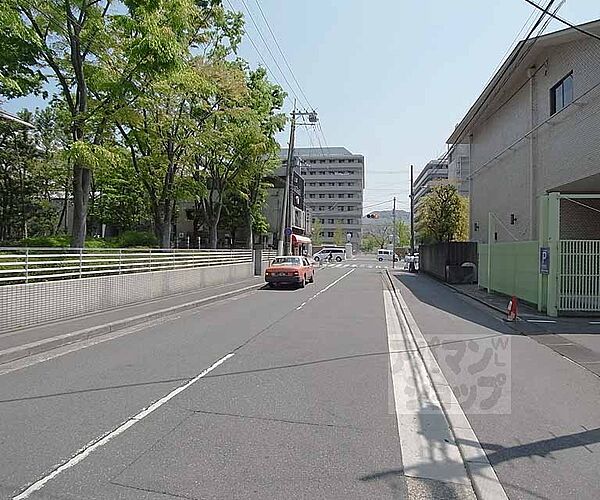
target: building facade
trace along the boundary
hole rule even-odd
[[[294,148],[294,156],[300,160],[301,175],[304,180],[306,210],[310,213],[311,223],[320,227],[320,239],[323,244],[335,244],[336,233],[343,235],[343,243],[347,241],[352,243],[354,250],[358,250],[362,234],[362,215],[364,180],[364,156],[352,153],[343,147],[331,147],[327,148]],[[285,165],[288,151],[284,148],[281,152],[282,161]]]
[[[432,160],[425,165],[414,181],[413,189],[414,195],[414,205],[416,213],[423,198],[423,197],[430,193],[433,187],[449,182],[448,181],[449,172],[448,167],[448,162],[445,160]]]
[[[470,156],[470,148],[468,144],[457,144],[452,146],[448,153],[448,179],[449,183],[457,187],[458,192],[462,196],[469,197]]]
[[[540,228],[539,211],[540,198],[552,192],[569,193],[600,193],[600,52],[600,41],[571,28],[539,37],[517,46],[524,55],[508,68],[505,62],[447,141],[452,146],[470,149],[470,175],[471,239],[481,242],[488,242],[488,220],[494,219],[493,238],[497,242],[537,240]],[[600,35],[600,20],[580,26],[585,30]],[[566,202],[563,212],[563,224],[567,213],[578,211],[581,207]],[[581,227],[600,227],[584,219],[570,225]],[[584,210],[587,219],[595,219],[599,212]],[[586,204],[595,206],[598,202],[593,200]]]

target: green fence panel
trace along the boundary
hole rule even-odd
[[[491,245],[491,273],[490,289],[508,295],[514,295],[530,303],[537,304],[538,298],[538,277],[539,243],[535,241],[528,241],[524,242],[496,243]],[[479,245],[479,284],[483,287],[488,287],[488,253],[490,249],[490,245]]]

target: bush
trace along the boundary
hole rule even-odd
[[[157,239],[153,233],[137,231],[126,231],[116,238],[116,246],[124,248],[131,247],[156,247],[158,243]]]
[[[69,247],[71,238],[65,235],[58,236],[44,236],[27,238],[20,240],[17,244],[17,246],[30,247]]]

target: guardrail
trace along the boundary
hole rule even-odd
[[[82,249],[60,248],[0,248],[0,286],[4,285],[75,279],[87,277],[126,274],[246,263],[253,263],[253,250],[211,250],[207,249],[195,250],[131,249]]]

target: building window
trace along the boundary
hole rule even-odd
[[[354,194],[352,193],[350,193],[346,196],[349,198],[354,198]]]
[[[335,186],[335,183],[334,182],[330,182],[329,181],[328,186]]]
[[[572,73],[564,78],[553,87],[550,91],[550,101],[551,115],[552,115],[569,105],[573,100],[573,77]]]
[[[324,206],[319,206],[318,209],[319,211],[323,211],[325,210]]]
[[[348,182],[348,186],[353,186],[356,184],[353,182]]]
[[[325,184],[326,183],[322,182],[317,183],[322,187],[323,186],[325,186]]]
[[[321,224],[325,224],[325,219],[323,218],[321,218],[320,221]]]
[[[338,186],[344,186],[344,183],[342,182],[338,182]]]
[[[331,193],[329,195],[328,193],[328,198],[330,198],[330,199],[335,197],[335,195]]]
[[[319,198],[325,198],[325,194],[321,194],[323,193],[319,194]]]
[[[309,198],[315,198],[315,194],[309,194]]]
[[[340,206],[339,209],[340,213],[341,212],[345,211],[345,207],[344,206]]]
[[[317,173],[315,171],[311,171],[310,170],[309,175],[314,175]]]
[[[347,224],[351,224],[350,225],[354,223],[354,220],[352,219],[347,219]]]
[[[345,194],[341,193],[339,195],[338,193],[338,198],[345,198]]]
[[[328,219],[328,223],[330,224],[334,224],[335,222],[335,220],[333,219]]]
[[[334,238],[334,232],[330,231],[327,233],[328,237],[332,238],[333,236]]]

